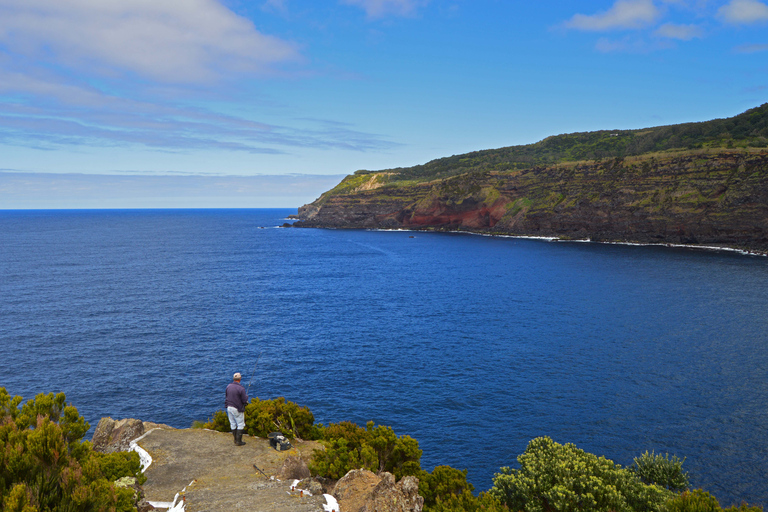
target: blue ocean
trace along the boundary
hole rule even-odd
[[[253,396],[286,398],[311,409],[319,423],[372,420],[419,440],[425,470],[443,463],[466,470],[477,491],[488,489],[500,466],[513,466],[532,438],[545,435],[626,465],[646,450],[683,456],[693,484],[714,494],[724,506],[742,501],[768,506],[768,258],[676,248],[567,243],[443,233],[360,231],[279,228],[295,210],[254,210],[0,211],[0,386],[27,399],[41,392],[63,392],[93,427],[102,416],[138,418],[185,428],[223,408],[223,389],[237,370]]]

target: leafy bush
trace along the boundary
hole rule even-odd
[[[722,509],[717,499],[713,496],[701,489],[698,489],[690,492],[685,492],[670,499],[665,503],[664,508],[665,512],[721,512],[725,511],[730,512],[762,512],[762,507],[750,506],[743,502],[739,507],[733,506],[726,509]]]
[[[314,440],[321,437],[321,425],[314,425],[314,417],[308,407],[303,407],[279,397],[271,400],[262,400],[254,397],[245,408],[245,432],[253,436],[266,437],[269,433],[278,431],[290,438],[294,438]],[[204,424],[197,421],[193,423],[192,428],[205,428],[222,432],[232,432],[226,411],[218,410]]]
[[[436,504],[438,500],[449,500],[453,498],[460,498],[465,491],[470,492],[475,489],[471,484],[467,482],[467,470],[459,470],[446,465],[442,465],[434,468],[431,474],[423,470],[418,474],[419,482],[419,493],[424,499],[424,505],[427,510],[432,510]]]
[[[105,453],[93,452],[93,456],[103,476],[110,481],[114,481],[125,476],[134,477],[139,485],[145,483],[147,478],[142,472],[140,458],[138,453],[134,451],[122,452]]]
[[[680,495],[668,500],[665,504],[666,512],[718,512],[723,511],[716,498],[708,493],[700,489],[689,492],[684,492]]]
[[[577,448],[574,444],[559,445],[546,436],[531,441],[523,454],[517,458],[521,466],[519,470],[503,467],[494,479],[494,485],[489,492],[512,510],[523,510],[527,512],[615,511],[619,512],[642,511],[659,511],[665,500],[671,496],[671,492],[658,486],[645,484],[631,472],[602,457],[598,457]]]
[[[315,439],[318,434],[314,427],[314,416],[307,407],[302,407],[290,401],[286,401],[284,397],[271,400],[262,400],[254,397],[245,408],[246,433],[256,436],[265,437],[271,432],[279,431],[291,438]]]
[[[427,507],[425,503],[424,511],[428,512],[509,512],[510,509],[494,496],[489,493],[481,493],[476,497],[468,490],[464,490],[460,495],[450,494],[444,499],[438,498],[435,504]]]
[[[309,465],[311,471],[315,474],[334,479],[339,479],[352,469],[364,468],[374,472],[388,471],[398,479],[410,475],[417,476],[421,473],[420,460],[422,452],[419,448],[417,441],[409,436],[397,436],[391,427],[383,426],[375,426],[373,421],[369,421],[365,429],[351,422],[343,422],[320,429],[326,450],[316,450]]]
[[[192,428],[203,428],[223,432],[231,432],[230,423],[226,412],[220,410],[215,412],[212,418],[209,418],[207,422],[203,423],[196,421],[193,423]]]
[[[23,512],[49,511],[53,512],[76,511],[94,511],[127,512],[136,510],[133,489],[115,488],[111,480],[115,477],[136,476],[135,458],[131,455],[100,456],[92,451],[90,442],[81,441],[89,426],[73,406],[66,405],[65,394],[40,394],[20,407],[23,398],[18,396],[11,398],[5,388],[0,387],[0,503],[4,511]]]
[[[646,452],[634,459],[634,464],[629,469],[635,473],[642,481],[648,484],[655,484],[676,492],[687,490],[689,486],[688,475],[682,468],[685,459],[680,460],[678,457],[674,456],[670,459],[668,454],[663,455]]]

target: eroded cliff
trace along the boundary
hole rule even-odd
[[[518,170],[479,170],[428,181],[397,179],[397,172],[365,172],[350,176],[316,201],[299,209],[298,227],[362,228],[462,230],[486,233],[648,243],[701,244],[733,247],[762,252],[768,251],[768,151],[761,148],[707,148],[703,149],[671,151],[633,157],[567,162]]]

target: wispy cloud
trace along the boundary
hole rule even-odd
[[[653,24],[660,17],[660,12],[651,0],[617,0],[609,10],[591,15],[576,14],[563,25],[567,28],[588,31],[606,31],[622,29],[641,29]]]
[[[726,22],[732,24],[752,24],[768,22],[768,5],[757,0],[731,0],[728,4],[722,7],[718,11],[718,16]]]
[[[736,47],[734,50],[737,53],[743,53],[748,54],[768,51],[768,44],[749,44]]]
[[[286,152],[293,148],[305,147],[359,151],[391,149],[395,144],[378,135],[358,131],[349,125],[340,126],[317,122],[290,126],[270,124],[232,115],[221,114],[201,107],[124,97],[104,92],[87,84],[66,81],[60,76],[43,73],[35,75],[14,71],[4,71],[0,66],[0,95],[9,96],[0,106],[0,142],[44,149],[65,145],[83,145],[118,146],[135,145],[162,150],[216,149],[270,154]]]
[[[133,146],[173,152],[203,149],[272,154],[288,153],[295,148],[341,149],[353,151],[388,150],[396,145],[382,136],[357,130],[352,126],[330,128],[325,123],[260,122],[257,114],[224,114],[229,103],[226,92],[242,79],[262,78],[280,72],[282,66],[302,60],[295,44],[259,32],[250,20],[239,16],[215,0],[158,1],[154,0],[125,0],[118,2],[98,0],[24,0],[0,0],[0,143],[51,150],[65,146]],[[284,1],[270,0],[275,9],[285,5]],[[257,104],[249,94],[251,105]]]
[[[414,15],[417,9],[427,4],[429,0],[340,0],[344,4],[358,6],[364,9],[368,17],[372,19],[381,18],[388,15],[403,16],[410,16]]]
[[[696,25],[681,25],[670,23],[665,23],[654,31],[654,35],[658,37],[688,41],[693,39],[702,37],[704,32],[700,26]]]
[[[151,0],[125,0],[118,2],[98,0],[73,0],[65,2],[58,0],[0,0],[0,43],[13,53],[75,69],[84,69],[108,77],[131,74],[157,81],[178,83],[211,81],[231,73],[272,73],[283,64],[301,59],[298,50],[292,43],[259,32],[250,20],[237,15],[214,0],[186,0],[182,3]]]

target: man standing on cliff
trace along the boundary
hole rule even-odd
[[[235,373],[233,377],[233,382],[228,385],[225,392],[225,405],[230,424],[234,437],[234,444],[238,446],[247,444],[241,440],[245,426],[244,413],[244,409],[248,401],[247,393],[244,387],[240,384],[241,378],[241,373]]]

